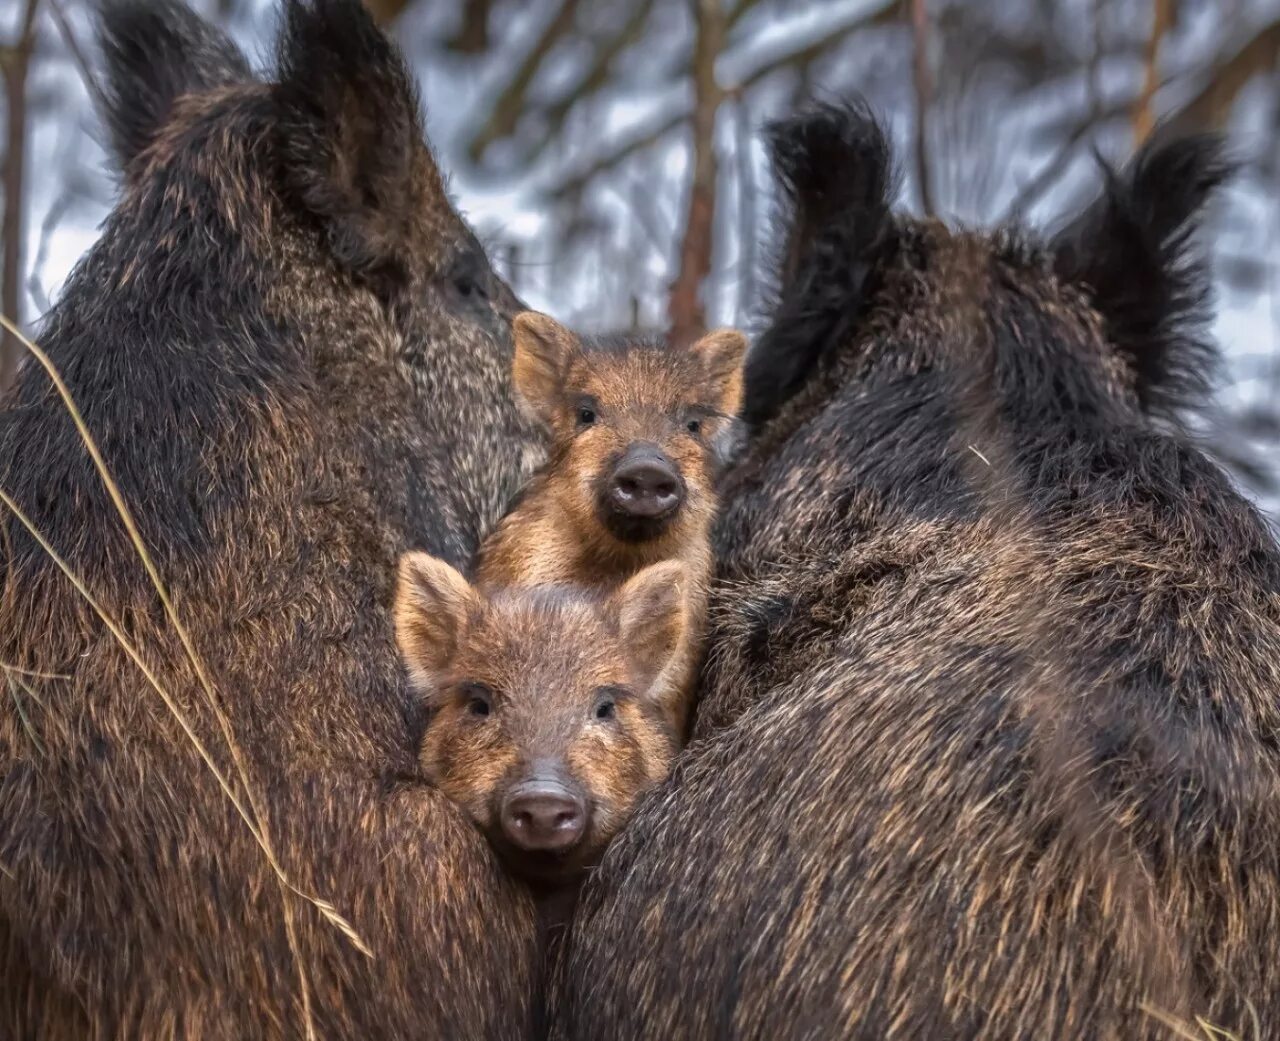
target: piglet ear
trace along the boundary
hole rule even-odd
[[[397,642],[414,683],[426,688],[438,674],[446,669],[456,654],[462,639],[480,605],[480,597],[464,576],[447,563],[424,552],[409,552],[401,557],[393,613]]]
[[[280,45],[279,80],[274,89],[279,112],[284,173],[302,205],[324,222],[331,251],[340,265],[386,294],[406,279],[409,244],[423,211],[446,200],[445,187],[423,139],[417,91],[403,59],[358,0],[288,0]]]
[[[741,407],[743,391],[743,366],[748,347],[748,341],[742,333],[731,329],[719,329],[708,333],[692,345],[691,350],[701,358],[704,367],[706,392],[711,402],[720,412],[730,416],[736,415]]]
[[[1144,149],[1121,175],[1107,171],[1102,195],[1057,236],[1053,244],[1054,266],[1060,278],[1083,287],[1102,318],[1108,338],[1130,368],[1140,405],[1149,412],[1168,412],[1199,399],[1206,389],[1216,356],[1205,332],[1208,321],[1209,276],[1191,246],[1203,205],[1232,171],[1218,137],[1200,136],[1154,144]]]
[[[647,691],[672,659],[684,641],[688,626],[688,606],[692,579],[686,566],[678,561],[666,561],[643,569],[626,582],[611,598],[610,605],[616,616],[623,646],[641,686]]]
[[[565,374],[572,356],[580,349],[580,342],[573,332],[545,314],[527,311],[516,316],[513,323],[514,346],[513,381],[521,404],[540,422],[550,425],[560,398]]]

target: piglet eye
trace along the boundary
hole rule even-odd
[[[482,718],[489,716],[492,710],[492,692],[482,684],[468,684],[461,690],[466,700],[467,711],[469,715]]]
[[[687,430],[692,434],[696,435],[700,433],[702,428],[702,422],[698,419],[691,419],[686,424]]]
[[[603,721],[608,721],[616,718],[616,704],[621,688],[611,687],[605,687],[597,691],[593,711],[594,718]]]
[[[589,426],[595,423],[597,417],[594,409],[588,406],[580,406],[577,412],[577,419],[580,426]]]

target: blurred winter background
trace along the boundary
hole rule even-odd
[[[989,224],[1012,219],[1049,228],[1097,186],[1096,162],[1122,163],[1156,126],[1226,132],[1245,169],[1213,217],[1209,236],[1218,293],[1217,334],[1230,362],[1202,437],[1274,512],[1280,499],[1280,0],[366,0],[408,54],[421,79],[431,137],[463,206],[509,279],[530,303],[587,327],[653,326],[692,329],[711,323],[752,323],[772,204],[758,128],[811,95],[865,94],[897,134],[905,206],[959,224]],[[95,66],[92,0],[1,0],[0,49],[4,72],[3,311],[34,330],[72,266],[94,240],[115,188],[93,109]],[[191,0],[268,66],[277,12],[271,0]],[[6,339],[0,351],[0,387],[13,369],[17,346]]]

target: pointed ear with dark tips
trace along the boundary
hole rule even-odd
[[[1203,205],[1233,171],[1217,136],[1200,136],[1150,145],[1119,175],[1104,169],[1106,181],[1102,195],[1059,234],[1053,242],[1054,266],[1061,280],[1083,286],[1103,321],[1107,336],[1131,370],[1139,402],[1146,411],[1169,413],[1204,397],[1216,358],[1206,334],[1210,281],[1202,262],[1193,254],[1192,240]]]
[[[423,140],[416,87],[401,55],[376,25],[359,0],[288,0],[279,57],[279,81],[275,88],[281,130],[284,173],[302,205],[324,222],[331,251],[341,266],[386,295],[406,281],[409,244],[423,208],[445,198],[444,186]]]
[[[687,568],[680,561],[665,561],[645,568],[632,577],[611,597],[610,606],[616,615],[623,646],[641,685],[648,690],[682,644],[688,625],[687,613],[691,579]]]
[[[428,686],[433,677],[445,669],[455,656],[473,615],[481,605],[480,596],[463,575],[447,563],[424,552],[410,552],[401,556],[393,613],[397,643],[414,682],[420,686]]]
[[[100,44],[103,62],[103,118],[109,132],[112,149],[123,173],[130,175],[136,158],[150,146],[167,121],[177,98],[254,79],[244,56],[227,37],[200,18],[184,4],[167,0],[108,0],[100,6]]]
[[[891,152],[885,132],[865,104],[852,102],[844,104],[818,104],[767,128],[775,178],[781,195],[781,242],[777,262],[777,301],[769,327],[747,359],[743,418],[754,427],[766,422],[798,390],[820,357],[848,337],[874,289],[874,274],[895,242],[890,205],[895,186]]]
[[[547,315],[532,311],[518,314],[513,323],[514,347],[513,382],[522,406],[541,422],[548,425],[552,422],[570,360],[580,348],[580,341],[573,332]]]
[[[743,390],[743,365],[748,347],[748,341],[742,333],[731,329],[718,329],[708,333],[694,343],[689,350],[701,358],[704,367],[706,392],[710,400],[719,411],[728,416],[736,415],[741,407]]]

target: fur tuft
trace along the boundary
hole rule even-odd
[[[1204,264],[1191,247],[1198,214],[1215,190],[1229,177],[1233,169],[1217,136],[1204,135],[1149,145],[1121,175],[1107,169],[1103,195],[1066,228],[1054,241],[1055,267],[1060,278],[1084,286],[1105,323],[1107,335],[1131,368],[1140,405],[1149,413],[1169,415],[1205,397],[1218,356],[1205,331],[1209,320],[1210,281]]]
[[[205,22],[183,4],[166,0],[109,0],[100,7],[100,46],[104,63],[103,118],[117,162],[127,176],[136,158],[151,144],[168,119],[175,101],[181,96],[252,80],[252,73],[243,55],[225,35]]]
[[[401,55],[377,27],[359,0],[288,0],[280,46],[278,95],[284,129],[287,173],[303,204],[327,224],[330,247],[341,266],[383,287],[403,280],[403,248],[421,201],[415,178],[417,154],[423,150],[419,101],[415,83]]]
[[[799,115],[772,124],[767,131],[775,174],[782,191],[782,230],[777,282],[778,300],[769,330],[747,359],[744,419],[755,428],[767,420],[795,393],[817,358],[849,332],[871,291],[873,271],[890,247],[894,234],[890,203],[896,190],[891,149],[884,129],[863,102],[815,104]]]

